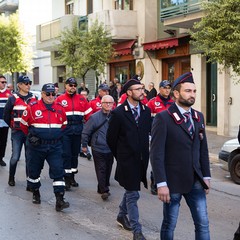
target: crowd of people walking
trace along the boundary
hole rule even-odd
[[[80,186],[75,177],[78,172],[78,157],[80,153],[85,156],[93,157],[97,182],[96,190],[104,202],[110,198],[110,179],[114,158],[116,163],[115,179],[124,190],[116,218],[118,224],[124,229],[133,233],[133,240],[146,240],[139,219],[138,201],[140,197],[141,183],[148,188],[147,171],[150,159],[152,168],[151,177],[151,193],[158,196],[159,200],[163,202],[163,217],[160,234],[162,240],[174,240],[174,231],[177,221],[181,199],[184,198],[191,212],[195,228],[195,239],[202,240],[210,240],[209,225],[206,196],[209,192],[211,179],[208,152],[203,114],[192,108],[196,97],[196,89],[192,73],[188,72],[180,76],[173,83],[166,80],[160,81],[158,92],[150,81],[148,92],[138,77],[131,78],[123,85],[115,78],[111,87],[105,83],[99,85],[96,98],[89,101],[88,97],[89,91],[83,83],[79,89],[75,78],[68,78],[65,82],[65,92],[57,95],[56,84],[49,83],[42,85],[41,100],[37,99],[30,91],[32,81],[26,76],[20,76],[17,81],[17,91],[9,90],[6,86],[7,82],[4,76],[0,75],[0,165],[5,168],[6,164],[4,157],[7,141],[8,129],[11,128],[12,154],[9,163],[9,175],[8,184],[13,188],[16,184],[15,175],[22,148],[25,147],[26,174],[27,184],[26,190],[32,192],[32,203],[41,205],[41,173],[46,159],[49,166],[49,176],[53,182],[53,189],[56,199],[55,211],[60,211],[71,206],[64,198],[65,192]]]

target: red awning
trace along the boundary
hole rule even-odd
[[[168,39],[151,42],[145,43],[142,44],[144,49],[144,51],[151,50],[155,50],[167,48],[175,47],[179,45],[179,41],[178,40],[180,39],[176,38],[170,38],[172,39]]]
[[[127,55],[132,53],[132,49],[133,45],[134,44],[136,40],[131,40],[129,41],[121,42],[113,45],[113,47],[115,50],[116,55]]]

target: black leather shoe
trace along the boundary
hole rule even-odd
[[[40,194],[39,190],[34,190],[33,193],[33,197],[32,202],[35,204],[40,204],[41,202]]]
[[[131,226],[127,217],[128,216],[118,216],[117,219],[118,226],[119,225],[124,229],[130,231],[132,230]]]
[[[142,233],[143,232],[136,232],[138,233],[134,233],[133,236],[133,240],[146,240],[146,239]]]
[[[89,153],[88,152],[86,156],[89,161],[91,160],[92,155]]]
[[[33,192],[34,190],[29,186],[27,186],[26,189],[26,191]]]
[[[9,186],[15,186],[15,180],[13,176],[9,176],[9,181],[8,182]]]
[[[2,160],[0,160],[0,165],[2,166],[6,166],[6,163]]]
[[[110,193],[106,192],[102,194],[101,193],[101,197],[103,200],[107,200],[110,195]]]
[[[81,152],[80,153],[80,157],[87,158],[87,155],[85,153]]]

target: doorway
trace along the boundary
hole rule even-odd
[[[206,75],[207,73],[206,80],[207,92],[206,97],[207,97],[206,101],[207,105],[207,112],[206,121],[207,125],[212,126],[217,126],[217,63],[207,63],[207,68]]]
[[[162,75],[162,80],[168,80],[172,83],[173,83],[175,79],[186,72],[189,72],[191,68],[190,63],[190,56],[187,57],[177,58],[162,59],[162,70],[163,68]]]

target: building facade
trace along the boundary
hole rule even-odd
[[[33,88],[37,89],[47,82],[58,82],[62,91],[65,79],[66,67],[57,60],[58,52],[59,37],[61,30],[71,27],[74,19],[78,20],[80,24],[87,21],[89,26],[96,19],[104,24],[105,28],[111,32],[115,54],[109,61],[106,67],[105,73],[101,76],[100,81],[112,81],[115,76],[123,83],[135,74],[140,75],[144,84],[147,86],[149,82],[154,82],[157,87],[161,80],[168,79],[172,81],[185,72],[192,71],[197,87],[197,96],[195,107],[204,113],[207,125],[217,131],[218,135],[237,136],[240,116],[238,108],[240,84],[234,84],[234,78],[231,72],[219,70],[219,64],[208,63],[206,58],[200,53],[195,52],[190,43],[189,29],[191,29],[194,23],[202,18],[204,13],[201,7],[202,0],[44,0],[40,1],[26,0],[19,0],[19,11],[20,19],[33,38],[33,46],[35,54],[33,74],[34,84]],[[94,72],[89,72],[86,82],[91,91],[90,98],[93,97],[97,84]]]

